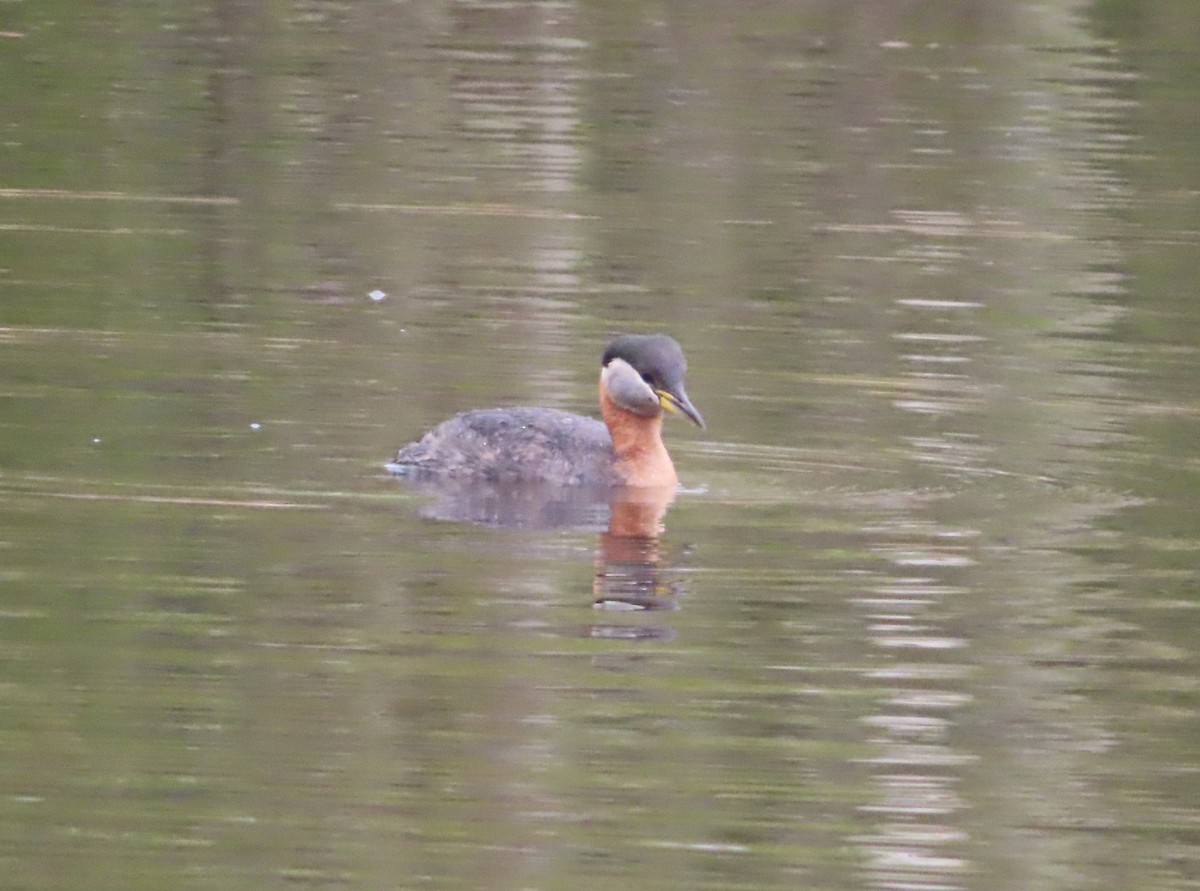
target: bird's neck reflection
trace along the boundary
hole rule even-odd
[[[663,520],[676,495],[675,487],[621,489],[610,503],[610,520],[608,529],[601,534],[597,556],[593,591],[596,609],[623,610],[651,610],[674,609],[676,605],[676,585],[663,580],[661,571],[660,536],[664,529]]]

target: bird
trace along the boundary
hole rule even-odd
[[[610,341],[602,356],[599,380],[599,402],[602,421],[552,408],[520,407],[467,411],[448,419],[424,434],[420,439],[401,448],[388,469],[397,475],[421,479],[477,480],[505,484],[535,483],[557,486],[676,488],[680,481],[661,435],[665,413],[677,414],[704,430],[706,423],[685,392],[686,359],[678,342],[666,334],[627,334]]]

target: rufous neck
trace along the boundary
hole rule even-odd
[[[640,487],[674,487],[678,485],[678,478],[662,438],[663,414],[647,417],[629,411],[615,404],[601,384],[600,391],[601,414],[613,441],[616,468],[626,485]]]

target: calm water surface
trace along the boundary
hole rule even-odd
[[[0,865],[11,888],[1175,889],[1200,884],[1199,387],[1198,21],[1185,4],[978,2],[961,11],[904,3],[657,7],[560,3],[294,4],[215,3],[171,8],[12,3],[0,43],[0,472]],[[690,356],[689,391],[710,426],[667,425],[684,486],[655,537],[614,535],[604,506],[523,504],[516,519],[489,501],[465,514],[383,472],[394,449],[456,410],[531,403],[593,413],[600,350],[614,332],[668,330]]]

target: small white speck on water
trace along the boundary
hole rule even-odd
[[[258,422],[253,422],[249,425],[251,430],[257,430],[261,429],[261,424]]]
[[[375,302],[379,302],[385,299],[387,295],[384,291],[377,289],[370,291],[368,297]]]

